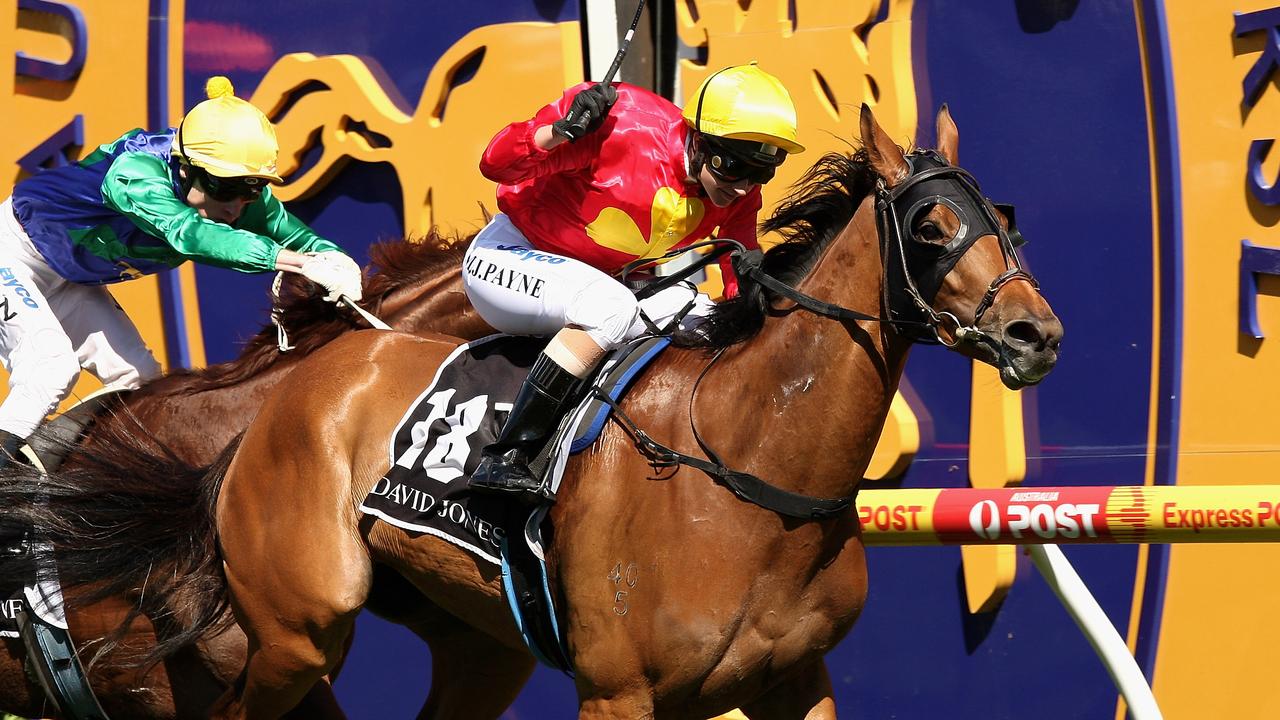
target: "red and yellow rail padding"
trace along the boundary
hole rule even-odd
[[[911,489],[861,490],[857,501],[866,545],[1174,543],[1203,542],[1280,542],[1280,485],[1263,486],[1123,486],[981,489]]]

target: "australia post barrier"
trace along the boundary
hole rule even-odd
[[[1200,542],[1280,542],[1280,485],[1248,486],[1120,486],[983,489],[904,489],[864,490],[859,493],[858,509],[866,545],[1015,544],[1177,543]]]

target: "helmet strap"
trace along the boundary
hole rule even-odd
[[[179,198],[185,203],[195,182],[195,176],[194,167],[186,156],[183,138],[183,127],[185,123],[184,117],[178,127],[175,138],[180,155],[179,160],[179,186],[183,195]]]
[[[702,134],[696,130],[689,134],[686,140],[686,159],[689,177],[699,189],[700,195],[705,193],[701,180],[701,174],[707,159],[706,146],[702,139]]]
[[[183,195],[179,199],[186,203],[195,182],[195,177],[194,166],[180,160],[179,163],[179,186]]]

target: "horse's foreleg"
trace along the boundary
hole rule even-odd
[[[351,633],[359,606],[344,609],[331,598],[318,598],[286,584],[265,595],[260,588],[250,595],[248,590],[238,590],[232,581],[237,621],[250,629],[248,659],[240,679],[216,707],[212,717],[224,720],[274,720],[281,717],[323,720],[345,720],[325,676],[341,659],[347,648],[346,638]]]
[[[462,626],[445,634],[419,633],[429,643],[432,660],[431,691],[417,720],[473,720],[498,719],[511,704],[534,670],[536,662],[526,650],[513,648],[476,629]]]
[[[741,707],[744,714],[752,720],[836,720],[836,709],[829,675],[824,661],[820,658],[816,662],[773,687],[757,699]]]
[[[419,720],[473,719],[498,718],[512,702],[531,674],[536,663],[531,654],[512,637],[504,642],[450,613],[428,598],[408,579],[387,565],[375,564],[373,585],[366,609],[389,621],[404,626],[429,645],[432,659],[430,693],[418,716]],[[387,548],[400,542],[400,531],[381,528],[372,533],[374,553],[400,557],[399,551]]]
[[[311,464],[294,456],[280,463],[289,473],[275,468],[272,455],[251,443],[257,439],[248,436],[231,468],[219,504],[224,567],[236,619],[248,638],[248,659],[240,679],[215,717],[232,719],[275,720],[306,699],[314,709],[309,718],[343,718],[323,678],[342,659],[356,618],[368,593],[373,570],[362,540],[349,529],[351,509],[342,507],[346,468]],[[221,521],[235,517],[235,523]]]

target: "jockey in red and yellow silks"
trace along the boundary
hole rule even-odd
[[[694,132],[671,102],[641,88],[623,84],[617,86],[617,100],[599,129],[577,141],[546,152],[531,140],[536,129],[564,117],[577,93],[591,86],[584,84],[569,89],[560,100],[543,108],[532,119],[507,126],[493,138],[479,165],[484,176],[499,183],[498,207],[538,250],[574,258],[613,276],[626,264],[641,257],[659,257],[669,250],[714,236],[736,240],[751,248],[756,247],[756,224],[761,202],[759,186],[752,186],[743,197],[722,208],[707,200],[701,185],[691,182],[689,148]],[[732,296],[737,283],[726,258],[723,265],[727,296]]]
[[[683,111],[657,95],[627,84],[575,86],[530,119],[506,126],[490,142],[479,167],[485,176],[497,182],[499,213],[473,241],[464,258],[463,284],[470,300],[487,322],[504,333],[555,336],[535,362],[496,443],[486,448],[469,486],[480,491],[513,492],[526,499],[536,499],[540,484],[526,465],[578,398],[579,390],[605,353],[626,341],[673,322],[687,330],[714,304],[690,283],[673,286],[640,302],[614,277],[626,264],[713,237],[731,239],[755,249],[761,184],[768,182],[789,153],[799,152],[794,104],[780,82],[753,63],[719,70],[703,83]],[[727,259],[722,264],[727,297],[736,292],[736,280]]]

